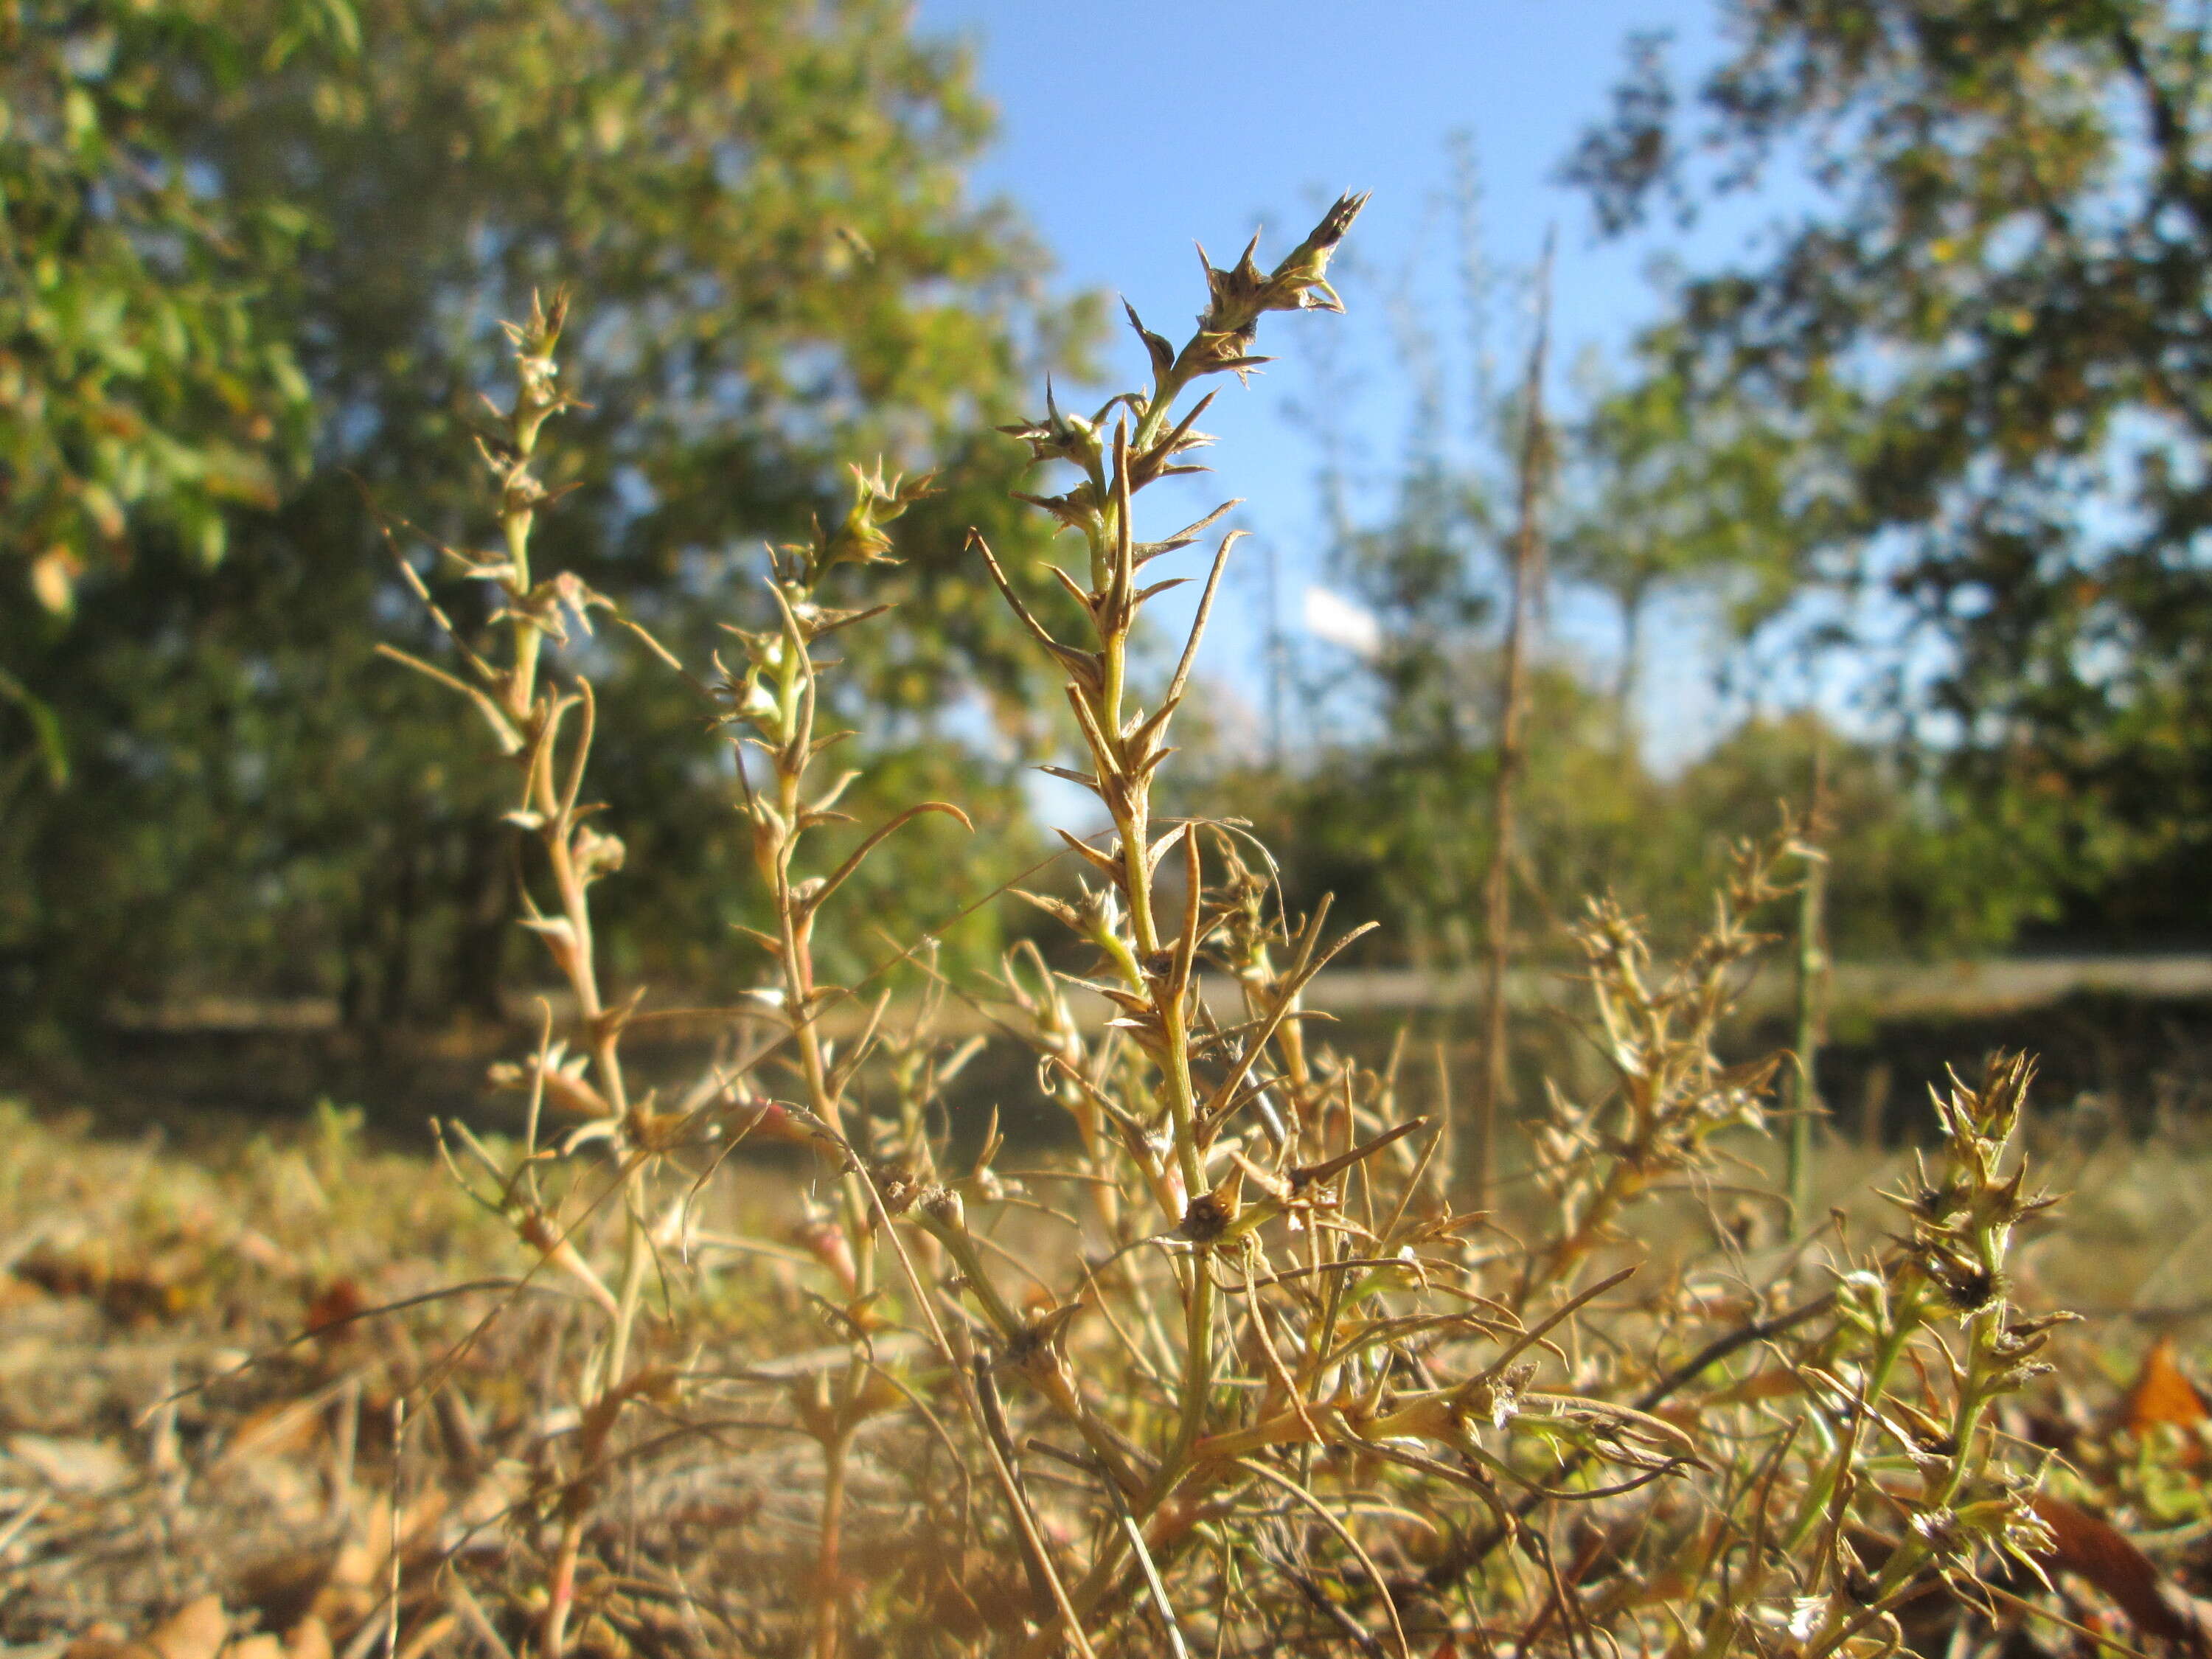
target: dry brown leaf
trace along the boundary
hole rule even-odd
[[[387,1573],[394,1534],[393,1517],[387,1504],[370,1505],[357,1531],[337,1553],[331,1574],[331,1585],[347,1588],[380,1588]],[[434,1548],[435,1530],[451,1507],[451,1499],[444,1491],[434,1487],[419,1493],[407,1503],[397,1521],[402,1559],[414,1561]]]
[[[378,1596],[368,1589],[333,1580],[318,1592],[308,1619],[327,1630],[357,1631],[378,1605]]]
[[[420,1659],[437,1648],[459,1624],[459,1615],[448,1610],[430,1618],[410,1636],[398,1652],[398,1659]],[[592,1628],[597,1628],[599,1621],[594,1620]]]
[[[2069,1501],[2045,1492],[2032,1498],[2033,1510],[2051,1530],[2057,1547],[2041,1559],[2045,1565],[2076,1574],[2094,1585],[2146,1634],[2181,1643],[2188,1651],[2202,1656],[2212,1651],[2205,1626],[2195,1610],[2166,1579],[2154,1563],[2117,1528]]]
[[[117,1261],[117,1250],[103,1240],[68,1250],[35,1249],[14,1266],[13,1277],[58,1297],[85,1297],[96,1300],[112,1318],[135,1327],[167,1322],[186,1310],[193,1301],[191,1291],[177,1273],[176,1254],[147,1255],[132,1249],[128,1261]]]
[[[357,1281],[348,1276],[340,1276],[329,1281],[309,1300],[303,1321],[303,1334],[330,1342],[341,1341],[360,1334],[352,1328],[368,1305],[368,1299]]]
[[[222,1659],[286,1659],[285,1650],[280,1639],[274,1635],[264,1632],[250,1635],[233,1643],[223,1650]]]
[[[2178,1364],[2174,1341],[2170,1334],[2160,1336],[2146,1354],[2138,1374],[2126,1394],[2123,1407],[2123,1423],[2138,1435],[2162,1424],[2188,1428],[2206,1422],[2212,1414],[2191,1382]]]

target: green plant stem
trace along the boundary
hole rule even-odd
[[[651,1240],[642,1212],[646,1185],[646,1162],[641,1159],[635,1162],[623,1178],[624,1243],[623,1267],[608,1338],[606,1374],[602,1392],[611,1392],[627,1381],[629,1352],[652,1259]]]
[[[1079,1620],[1088,1620],[1142,1581],[1143,1573],[1128,1541],[1127,1527],[1111,1529],[1090,1572],[1068,1595],[1069,1606],[1057,1622],[1046,1622],[1014,1651],[1013,1659],[1051,1659],[1060,1651],[1069,1629],[1079,1629]],[[1150,1547],[1155,1569],[1164,1575],[1198,1535],[1194,1530],[1182,1534],[1163,1547]],[[1135,1504],[1131,1516],[1140,1528],[1157,1511],[1157,1504]]]
[[[1195,1246],[1189,1255],[1193,1281],[1186,1299],[1186,1340],[1176,1431],[1161,1467],[1158,1486],[1161,1499],[1188,1473],[1192,1449],[1202,1431],[1212,1382],[1212,1334],[1214,1291],[1209,1247]]]
[[[1942,1480],[1923,1502],[1925,1510],[1936,1514],[1947,1513],[1982,1460],[1976,1454],[1977,1437],[1990,1398],[1982,1362],[1988,1322],[2001,1317],[2001,1309],[1975,1315],[1970,1338],[1967,1374],[1960,1383],[1958,1410],[1949,1431],[1954,1449]],[[1869,1612],[1877,1615],[1912,1593],[1914,1579],[1936,1553],[1931,1541],[1915,1530],[1901,1539],[1876,1579]],[[1839,1598],[1834,1598],[1821,1632],[1808,1645],[1806,1659],[1826,1659],[1860,1626],[1861,1620],[1850,1614]]]
[[[1364,198],[1344,197],[1299,250],[1262,279],[1247,253],[1232,271],[1207,267],[1211,300],[1197,331],[1177,353],[1130,314],[1153,362],[1150,395],[1116,397],[1091,421],[1069,421],[1048,403],[1046,421],[1020,428],[1036,457],[1074,463],[1087,483],[1046,507],[1086,536],[1090,584],[1079,593],[1093,623],[1097,649],[1085,660],[1051,639],[1029,613],[994,561],[991,572],[1017,612],[1051,653],[1073,670],[1068,690],[1095,770],[1089,781],[1112,816],[1119,852],[1095,859],[1126,902],[1127,941],[1116,921],[1077,922],[1127,988],[1124,1001],[1158,1073],[1158,1095],[1144,1107],[1152,1115],[1164,1101],[1182,1202],[1149,1148],[1132,1151],[1175,1233],[1190,1246],[1176,1279],[1183,1315],[1180,1362],[1169,1397],[1174,1420],[1156,1473],[1123,1515],[1127,1525],[1104,1536],[1071,1607],[1018,1650],[1024,1656],[1054,1652],[1076,1626],[1128,1580],[1131,1560],[1145,1553],[1142,1530],[1192,1472],[1213,1395],[1218,1319],[1212,1255],[1238,1218],[1241,1180],[1212,1190],[1206,1175],[1207,1141],[1218,1126],[1206,1121],[1192,1070],[1194,957],[1209,933],[1196,832],[1186,828],[1187,908],[1170,950],[1154,906],[1150,788],[1164,752],[1164,732],[1182,693],[1229,544],[1218,550],[1181,662],[1152,715],[1124,717],[1132,630],[1139,605],[1133,496],[1170,466],[1176,454],[1205,439],[1189,435],[1203,402],[1177,421],[1176,403],[1201,375],[1249,371],[1255,324],[1265,311],[1340,307],[1322,277],[1328,255]],[[1143,1298],[1141,1315],[1165,1359],[1176,1348],[1161,1328],[1165,1297]],[[1209,1097],[1231,1103],[1258,1056],[1243,1053]],[[1289,996],[1247,1040],[1262,1048],[1278,1035]],[[1302,1091],[1304,1070],[1294,1030],[1284,1042]],[[1118,404],[1126,412],[1113,423],[1110,453],[1098,434]],[[1162,1615],[1175,1627],[1162,1590]],[[1249,1213],[1255,1224],[1274,1211]]]
[[[1794,1225],[1801,1231],[1807,1226],[1811,1211],[1816,1120],[1822,1109],[1816,1081],[1820,1033],[1820,993],[1827,963],[1823,942],[1826,859],[1815,848],[1809,853],[1800,896],[1796,981],[1795,1086],[1788,1145],[1786,1184]],[[1822,782],[1820,756],[1816,753],[1814,814],[1818,815]]]
[[[1918,1293],[1916,1286],[1907,1300],[1899,1304],[1891,1330],[1879,1346],[1867,1375],[1863,1395],[1869,1407],[1878,1407],[1887,1390],[1888,1380],[1920,1324]],[[1837,1486],[1848,1470],[1854,1455],[1853,1436],[1849,1431],[1825,1473],[1808,1488],[1800,1512],[1784,1539],[1784,1551],[1795,1553],[1827,1510]]]
[[[1149,994],[1162,1031],[1161,1064],[1172,1126],[1174,1151],[1188,1203],[1206,1190],[1204,1154],[1198,1140],[1197,1100],[1189,1066],[1188,988],[1181,973],[1146,972],[1161,953],[1162,939],[1152,901],[1149,815],[1149,775],[1133,765],[1121,718],[1128,644],[1126,613],[1133,528],[1126,520],[1132,495],[1125,471],[1115,477],[1115,512],[1094,546],[1094,566],[1106,568],[1110,586],[1109,618],[1101,641],[1103,686],[1093,711],[1095,763],[1102,778],[1117,775],[1127,781],[1111,798],[1134,953],[1124,968],[1133,991]],[[1203,1430],[1213,1369],[1213,1297],[1207,1248],[1200,1243],[1192,1248],[1190,1283],[1185,1293],[1185,1341],[1176,1428],[1159,1474],[1162,1494],[1182,1477],[1190,1452]],[[1158,386],[1133,443],[1116,442],[1118,467],[1125,470],[1150,431],[1156,433],[1176,395],[1171,376]],[[1200,902],[1194,890],[1186,902]]]
[[[545,629],[534,612],[529,544],[539,489],[529,471],[544,422],[562,405],[524,359],[525,373],[508,427],[515,457],[505,477],[500,520],[509,564],[504,583],[508,602],[513,658],[504,675],[505,708],[526,736],[524,795],[538,817],[538,834],[568,936],[567,949],[556,953],[575,999],[596,1084],[617,1127],[617,1146],[635,1136],[619,1051],[619,1023],[610,1020],[599,981],[588,884],[574,856],[580,794],[594,734],[596,706],[588,684],[580,685],[580,725],[565,780],[556,775],[556,745],[563,703],[541,682]],[[629,1352],[653,1254],[645,1214],[650,1181],[650,1148],[639,1148],[647,1155],[629,1159],[621,1178],[624,1267],[600,1352],[592,1408],[624,1399]],[[588,1508],[587,1498],[572,1498],[557,1548],[539,1640],[544,1659],[562,1659]],[[586,1463],[596,1466],[611,1437],[611,1423],[597,1436]],[[597,1467],[578,1468],[571,1492],[586,1494]],[[559,325],[538,342],[549,356]]]

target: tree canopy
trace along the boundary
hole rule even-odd
[[[1802,580],[1883,595],[1899,708],[2069,902],[2073,926],[2108,937],[2202,933],[2212,832],[2212,585],[2203,538],[2212,521],[2212,120],[2203,13],[2154,0],[1728,0],[1728,53],[1686,93],[1671,77],[1662,42],[1638,40],[1610,120],[1592,130],[1569,165],[1611,231],[1781,178],[1789,206],[1759,252],[1681,281],[1655,341],[1698,404],[1759,424],[1789,452],[1777,541]]]
[[[959,557],[966,523],[1023,545],[1003,498],[1018,458],[987,431],[1040,369],[1081,349],[1090,313],[1043,297],[1039,253],[1006,210],[967,199],[963,176],[990,125],[961,52],[917,39],[887,0],[655,0],[616,9],[563,0],[176,0],[53,6],[0,8],[0,185],[11,279],[0,290],[0,536],[18,595],[0,620],[10,758],[0,831],[20,880],[0,902],[0,963],[11,989],[51,1014],[173,988],[339,992],[359,1019],[394,1019],[469,982],[505,933],[505,856],[446,709],[370,649],[408,627],[391,558],[483,535],[470,434],[501,356],[497,322],[556,286],[575,295],[568,373],[584,404],[554,436],[556,502],[540,531],[562,562],[647,617],[691,659],[763,607],[757,548],[839,507],[848,459],[941,473],[941,493],[908,517],[893,623],[846,667],[843,695],[920,725],[969,700],[1020,736],[1029,670]],[[616,898],[617,936],[670,961],[722,943],[747,902],[700,714],[681,683],[611,648],[590,659],[633,743],[602,768],[653,872]],[[465,627],[482,619],[481,596],[450,595]]]

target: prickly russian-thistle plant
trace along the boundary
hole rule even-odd
[[[1277,264],[1206,265],[1206,309],[1179,347],[1131,316],[1149,374],[1085,416],[1059,408],[1008,430],[1063,477],[1026,500],[1081,544],[1056,581],[1080,630],[1057,634],[979,537],[975,556],[1065,680],[1080,763],[1058,769],[1097,797],[1109,827],[1062,838],[1079,883],[1027,897],[1066,929],[1064,951],[1022,946],[988,998],[1035,1053],[1040,1092],[1067,1115],[1073,1145],[1056,1164],[1013,1170],[994,1130],[959,1164],[950,1158],[943,1092],[975,1049],[931,1036],[942,988],[908,1009],[817,974],[816,947],[855,870],[929,803],[848,829],[822,690],[829,641],[876,614],[849,586],[894,553],[890,527],[927,485],[858,471],[845,516],[769,557],[774,625],[743,632],[694,684],[738,748],[732,805],[774,921],[752,938],[766,965],[714,1066],[665,1098],[625,1077],[619,1046],[641,1004],[603,987],[589,896],[624,860],[585,792],[595,710],[589,680],[558,672],[556,654],[608,601],[529,562],[540,432],[557,410],[558,302],[515,331],[520,395],[486,442],[502,547],[442,556],[497,596],[484,642],[450,628],[459,672],[416,663],[471,700],[515,771],[531,928],[568,981],[571,1006],[501,1079],[528,1092],[528,1131],[511,1154],[454,1129],[453,1168],[544,1269],[579,1285],[595,1323],[563,1377],[568,1413],[537,1443],[503,1571],[516,1633],[546,1656],[636,1641],[653,1549],[696,1550],[748,1584],[748,1613],[681,1592],[708,1641],[777,1650],[1260,1652],[1304,1643],[1363,1652],[1629,1645],[1678,1652],[1871,1653],[1930,1582],[1971,1589],[1992,1560],[2039,1549],[2027,1483],[1996,1452],[1991,1407],[2029,1378],[2045,1328],[2011,1310],[2005,1256],[2013,1225],[2035,1208],[2009,1158],[2027,1072],[2013,1065],[1944,1104],[1942,1169],[1902,1196],[1911,1231],[1805,1297],[1792,1262],[1735,1268],[1753,1304],[1717,1329],[1709,1285],[1637,1282],[1629,1218],[1668,1185],[1707,1179],[1724,1135],[1761,1130],[1774,1066],[1727,1066],[1713,1052],[1781,848],[1747,850],[1707,935],[1674,970],[1657,969],[1633,920],[1600,904],[1581,930],[1613,1088],[1585,1099],[1558,1089],[1534,1138],[1540,1206],[1511,1218],[1458,1213],[1434,1173],[1440,1124],[1401,1111],[1396,1066],[1374,1072],[1320,1042],[1303,997],[1345,939],[1284,910],[1267,858],[1237,823],[1161,818],[1153,797],[1235,537],[1217,545],[1172,671],[1147,681],[1136,650],[1146,607],[1184,577],[1155,575],[1230,510],[1148,540],[1136,521],[1144,490],[1193,466],[1211,378],[1248,374],[1268,313],[1340,310],[1326,271],[1362,200],[1345,198]],[[720,1460],[738,1425],[811,1443],[801,1567],[765,1573],[640,1509],[640,1474],[682,1455]],[[735,1152],[773,1140],[804,1149],[783,1238],[738,1236],[714,1200]],[[814,1321],[732,1316],[727,1264],[767,1257],[792,1276]],[[1791,1382],[1752,1392],[1741,1368],[1771,1353]]]

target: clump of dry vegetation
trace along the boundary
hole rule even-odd
[[[49,1489],[0,1522],[34,1590],[0,1593],[0,1626],[26,1638],[77,1633],[99,1601],[54,1522],[89,1490],[158,1533],[187,1513],[283,1517],[224,1579],[164,1533],[145,1603],[186,1604],[148,1644],[172,1659],[257,1643],[292,1654],[1771,1654],[1799,1659],[2205,1644],[2185,1577],[2204,1571],[2203,1408],[2169,1352],[2116,1409],[2049,1381],[2061,1313],[2024,1289],[2019,1236],[2051,1209],[2021,1150],[2032,1066],[2005,1057],[1936,1103],[1929,1151],[1882,1196],[1887,1216],[1792,1233],[1772,1204],[1731,1219],[1721,1200],[1775,1110],[1776,1061],[1728,1065],[1715,1047],[1792,845],[1744,848],[1701,939],[1663,965],[1629,916],[1597,903],[1578,929],[1604,1089],[1553,1091],[1535,1131],[1529,1193],[1462,1211],[1440,1120],[1412,1110],[1402,1077],[1334,1052],[1300,997],[1345,939],[1283,908],[1267,856],[1237,823],[1158,817],[1152,797],[1234,538],[1212,555],[1187,638],[1164,680],[1142,672],[1138,632],[1164,559],[1196,544],[1229,509],[1146,540],[1137,499],[1203,446],[1204,382],[1249,372],[1268,313],[1338,309],[1326,270],[1361,201],[1346,198],[1279,264],[1212,265],[1197,330],[1179,346],[1131,316],[1151,373],[1087,416],[1058,408],[1010,430],[1059,476],[1028,500],[1081,544],[1047,586],[974,551],[1065,683],[1081,760],[1061,773],[1096,795],[1110,827],[1063,838],[1080,881],[1027,896],[1066,930],[1066,957],[1025,946],[975,998],[1036,1054],[1037,1087],[1068,1119],[1066,1152],[1016,1165],[994,1129],[956,1160],[943,1099],[975,1048],[933,1037],[931,995],[894,1007],[881,981],[932,957],[923,939],[850,986],[824,981],[815,952],[848,878],[929,803],[848,827],[826,682],[836,634],[869,623],[866,577],[926,483],[858,471],[847,516],[769,559],[776,625],[740,633],[713,664],[679,664],[572,575],[532,568],[541,449],[561,409],[559,300],[514,330],[520,391],[485,441],[498,544],[402,565],[428,605],[451,577],[490,590],[483,628],[447,623],[451,660],[404,659],[467,700],[511,772],[528,920],[568,988],[535,1049],[496,1073],[525,1103],[511,1141],[443,1126],[444,1182],[398,1180],[331,1127],[321,1152],[255,1150],[243,1175],[271,1219],[203,1229],[195,1269],[136,1291],[98,1268],[100,1235],[29,1243],[11,1264],[23,1294],[164,1327],[204,1291],[236,1325],[229,1343],[177,1346],[106,1403],[151,1450],[117,1481],[78,1480],[52,1432],[18,1432],[9,1469],[51,1462]],[[626,854],[589,795],[597,708],[576,653],[595,620],[690,679],[737,745],[732,805],[776,916],[717,1063],[680,1086],[641,1087],[621,1056],[643,993],[606,983],[591,899]],[[1704,1249],[1681,1249],[1681,1196],[1713,1223]],[[2112,1522],[2162,1533],[2163,1569]],[[1236,1006],[1199,994],[1202,968],[1231,977]],[[858,1001],[873,1013],[836,1041],[826,1017]]]

